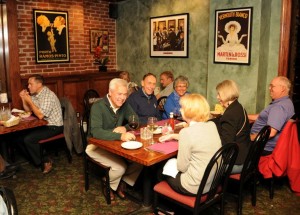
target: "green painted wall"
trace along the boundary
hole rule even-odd
[[[269,102],[268,83],[277,73],[279,42],[281,4],[281,0],[242,0],[228,0],[224,1],[216,0],[207,1],[203,0],[186,1],[178,0],[127,0],[118,4],[118,8],[119,16],[117,20],[117,64],[118,70],[126,70],[130,72],[133,80],[139,84],[143,75],[148,72],[158,75],[165,70],[170,70],[174,71],[175,76],[182,75],[186,75],[190,81],[190,92],[200,93],[206,96],[213,109],[214,104],[217,102],[215,88],[216,84],[225,79],[232,79],[236,81],[240,88],[240,101],[245,107],[249,113],[259,112]],[[249,66],[245,65],[213,64],[214,44],[215,10],[233,8],[238,8],[240,7],[253,7],[252,37],[251,44],[251,63]],[[189,25],[189,58],[150,58],[150,17],[154,17],[181,13],[189,13],[190,20]]]

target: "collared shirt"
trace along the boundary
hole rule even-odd
[[[48,87],[44,86],[43,86],[42,90],[37,94],[31,96],[33,102],[40,110],[44,116],[44,119],[48,121],[48,126],[62,126],[63,124],[62,111],[61,105],[58,98],[55,94],[55,93],[51,91]]]
[[[291,100],[288,96],[284,96],[271,102],[268,107],[267,107],[262,111],[260,113],[257,119],[254,123],[251,129],[251,133],[259,133],[260,130],[266,125],[270,125],[270,126],[278,131],[275,137],[269,139],[266,145],[264,150],[269,151],[273,151],[276,145],[276,143],[283,128],[286,123],[294,114],[294,108],[293,104]]]
[[[110,99],[108,94],[107,93],[107,98],[110,104],[110,106],[114,113],[116,114],[118,109],[120,108],[115,108]]]

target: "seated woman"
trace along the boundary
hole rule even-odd
[[[216,124],[223,144],[235,142],[239,147],[239,153],[235,164],[233,168],[232,173],[240,173],[242,170],[243,164],[245,160],[248,153],[251,142],[250,137],[250,127],[249,122],[246,111],[243,107],[238,101],[239,95],[239,90],[237,85],[234,81],[230,80],[225,80],[216,86],[217,94],[217,98],[219,102],[225,109],[224,113],[219,117],[212,119]]]
[[[174,81],[173,86],[174,90],[168,97],[164,106],[165,111],[162,116],[162,119],[166,119],[170,118],[170,112],[173,112],[175,118],[180,117],[180,106],[179,101],[181,97],[188,93],[187,91],[189,84],[188,78],[184,76],[178,76]]]
[[[136,83],[132,82],[131,81],[129,73],[130,72],[124,71],[119,74],[119,78],[126,80],[128,84],[127,86],[128,88],[128,96],[133,92],[137,91],[139,87],[138,86]]]
[[[176,192],[187,195],[196,195],[206,168],[211,158],[221,146],[221,141],[216,126],[213,122],[209,121],[210,109],[209,105],[204,97],[198,94],[189,94],[184,96],[180,100],[182,118],[190,125],[182,130],[177,134],[170,134],[163,136],[158,140],[162,142],[171,139],[178,139],[178,154],[174,171],[178,171],[176,177],[168,176],[166,179],[169,184]],[[210,187],[213,178],[210,175],[204,191],[207,192]],[[163,173],[164,174],[169,162],[174,161],[175,157],[166,163]]]

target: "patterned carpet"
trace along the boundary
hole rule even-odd
[[[100,176],[95,175],[90,178],[90,188],[88,192],[84,191],[83,161],[81,156],[73,155],[73,162],[69,164],[64,152],[60,152],[58,157],[52,156],[55,165],[53,171],[47,175],[43,175],[40,169],[34,167],[27,162],[22,162],[21,168],[18,172],[15,178],[5,179],[1,180],[0,184],[9,187],[14,191],[16,198],[20,215],[36,214],[40,215],[47,214],[66,214],[101,215],[126,214],[138,208],[138,204],[129,200],[120,200],[118,197],[111,205],[107,205],[102,194],[101,189]],[[267,187],[261,184],[258,185],[257,198],[257,206],[252,208],[249,193],[245,192],[243,208],[243,214],[286,214],[293,215],[300,214],[300,198],[292,193],[285,182],[275,186],[275,197],[270,201]],[[226,200],[225,211],[226,215],[236,214],[236,200],[230,197]],[[215,214],[216,210],[209,210],[203,214]],[[181,211],[176,214],[189,214]],[[152,214],[143,212],[139,214]]]

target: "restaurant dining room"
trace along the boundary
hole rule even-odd
[[[142,214],[279,214],[300,214],[300,139],[299,135],[300,37],[300,4],[298,0],[277,0],[267,1],[253,0],[239,1],[197,0],[191,1],[167,0],[0,0],[0,214]]]

